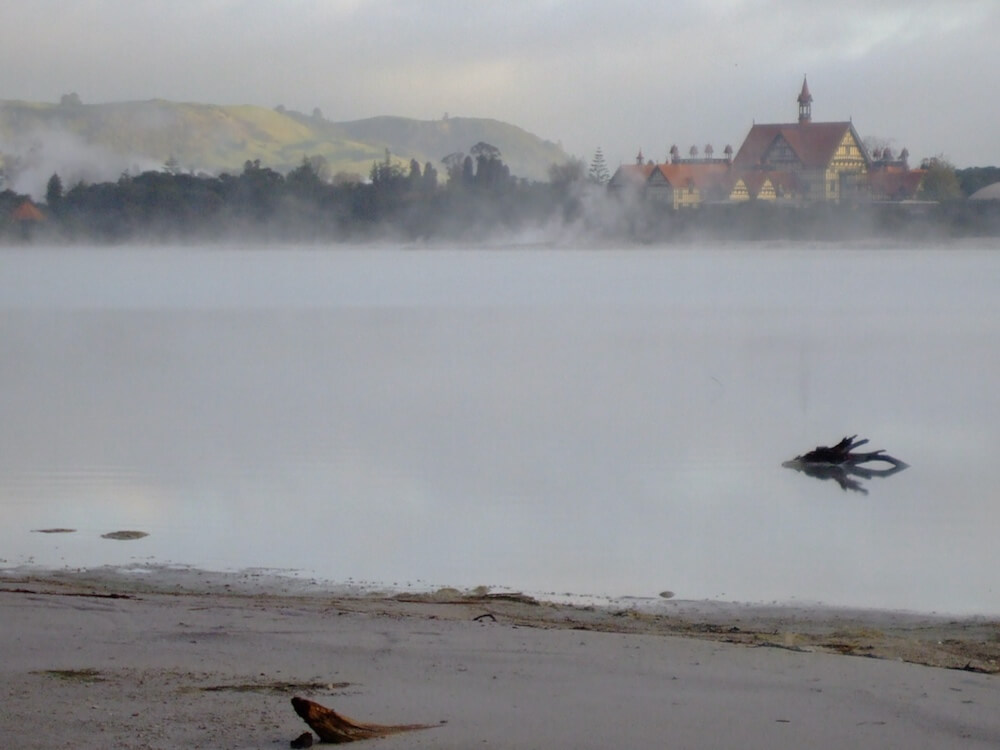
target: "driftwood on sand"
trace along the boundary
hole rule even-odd
[[[857,435],[844,438],[832,447],[820,446],[781,464],[787,468],[791,468],[818,479],[833,479],[845,490],[852,490],[867,494],[859,480],[877,477],[887,477],[906,469],[909,465],[881,450],[857,453],[854,449],[869,443],[867,439],[857,439]],[[864,467],[860,465],[880,462],[886,464],[885,468]]]
[[[379,738],[398,733],[430,728],[435,725],[416,724],[400,725],[382,725],[358,722],[315,702],[296,696],[291,699],[294,710],[316,734],[322,742],[335,744]]]

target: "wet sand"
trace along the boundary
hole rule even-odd
[[[632,747],[707,748],[885,748],[996,747],[1000,742],[1000,628],[998,620],[812,607],[765,607],[705,602],[616,602],[608,606],[556,605],[509,593],[439,591],[432,594],[391,594],[323,590],[304,584],[279,588],[244,577],[159,573],[139,575],[107,570],[73,573],[0,572],[0,747],[241,748],[283,747],[308,729],[292,710],[290,698],[301,695],[361,721],[383,724],[428,724],[431,728],[370,741],[383,748],[587,748]]]

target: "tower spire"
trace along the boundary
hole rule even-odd
[[[800,124],[811,123],[811,104],[813,100],[808,88],[806,75],[804,75],[802,87],[801,91],[798,97],[799,111],[798,120]]]

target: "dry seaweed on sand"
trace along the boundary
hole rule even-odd
[[[294,710],[318,736],[321,742],[327,742],[336,744],[384,737],[399,733],[430,728],[435,725],[416,724],[398,725],[383,725],[358,722],[317,703],[297,696],[291,699]]]

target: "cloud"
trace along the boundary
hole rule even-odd
[[[348,120],[386,113],[428,119],[444,114],[491,117],[512,122],[586,157],[600,144],[612,164],[632,157],[639,146],[658,153],[674,143],[739,142],[753,122],[795,118],[795,98],[802,74],[808,73],[815,98],[814,117],[855,120],[909,144],[916,155],[951,151],[957,163],[1000,163],[1000,147],[981,124],[998,120],[998,103],[980,92],[981,83],[967,72],[994,56],[993,41],[1000,32],[1000,5],[992,0],[886,0],[874,6],[862,0],[826,4],[796,0],[688,0],[666,3],[632,0],[510,0],[504,3],[471,3],[460,0],[284,0],[217,0],[165,3],[155,0],[37,0],[8,7],[0,34],[0,66],[21,73],[7,88],[8,96],[49,101],[68,91],[78,91],[85,101],[161,98],[218,103],[282,104],[305,112],[319,106],[328,118]]]

